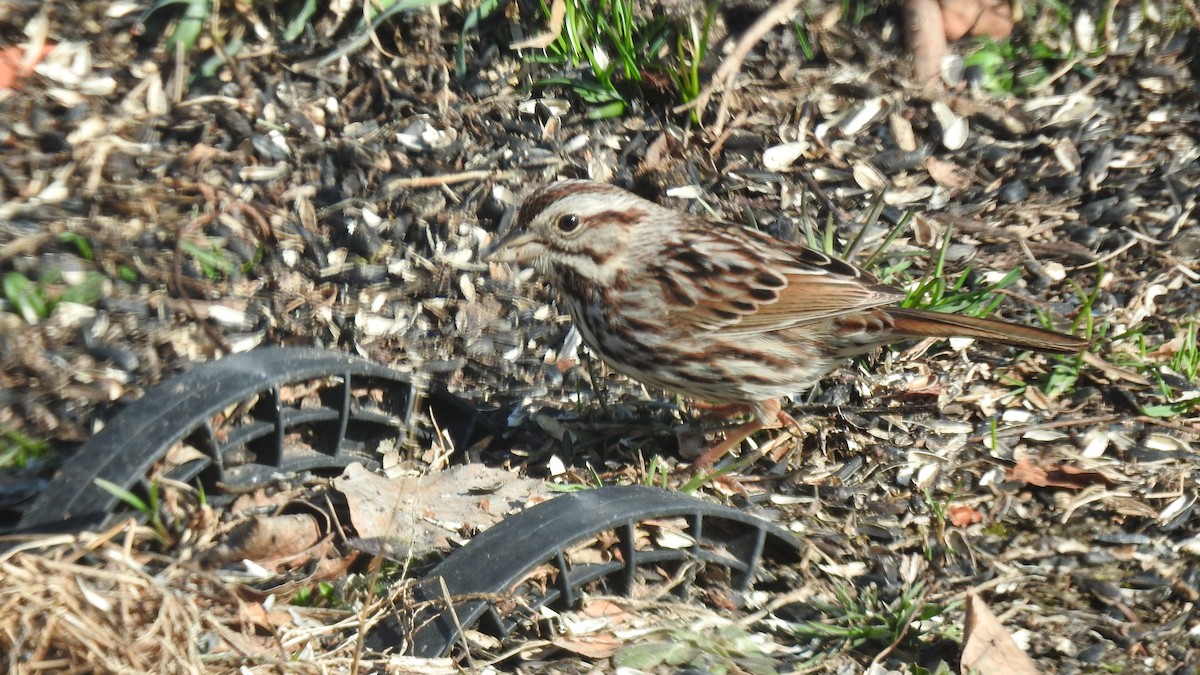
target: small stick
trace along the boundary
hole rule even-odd
[[[486,180],[490,178],[499,179],[511,176],[513,172],[497,172],[490,170],[473,170],[456,173],[430,176],[402,177],[390,180],[384,184],[383,191],[388,192],[406,188],[416,188],[435,187],[474,181]]]
[[[674,108],[674,112],[679,113],[696,110],[698,118],[711,97],[719,88],[724,90],[720,107],[721,112],[712,131],[715,135],[719,136],[724,126],[724,115],[729,107],[729,98],[732,92],[732,80],[740,69],[742,63],[756,44],[775,26],[785,20],[790,13],[798,6],[800,0],[780,0],[764,12],[740,37],[733,51],[723,62],[714,74],[711,82],[691,102]]]

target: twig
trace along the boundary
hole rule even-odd
[[[416,188],[435,187],[454,184],[491,179],[500,179],[509,177],[514,173],[510,171],[500,172],[489,170],[472,170],[457,173],[432,176],[403,177],[390,180],[385,183],[381,189],[385,192],[390,192],[406,188]]]
[[[1068,61],[1062,66],[1044,80],[1030,87],[1028,91],[1032,93],[1036,93],[1046,90],[1058,80],[1074,69],[1074,67],[1084,60],[1080,57],[1076,57]]]
[[[470,650],[470,645],[468,641],[467,636],[460,621],[455,604],[443,577],[439,577],[437,581],[444,600],[446,604],[447,611],[455,625],[457,636],[464,649],[464,655],[468,670],[475,670],[475,665]]]
[[[1114,251],[1102,257],[1081,265],[1069,268],[1072,271],[1081,270],[1104,264],[1108,261],[1117,257],[1140,242],[1137,238],[1131,238],[1128,242]]]
[[[1113,414],[1087,418],[1063,420],[1058,420],[1041,424],[1019,426],[1001,430],[997,430],[994,434],[990,432],[972,437],[971,442],[982,442],[994,436],[998,438],[1021,435],[1037,430],[1044,430],[1095,424],[1103,424],[1123,419],[1125,416]]]
[[[909,615],[908,619],[902,627],[895,639],[885,649],[880,652],[872,659],[871,666],[868,670],[874,670],[874,667],[879,665],[904,639],[918,608],[914,607],[913,613]]]
[[[1176,424],[1163,419],[1147,416],[1133,417],[1133,421],[1145,424],[1153,425],[1181,432],[1196,437],[1200,437],[1200,423],[1189,426],[1182,424]]]
[[[719,137],[724,125],[724,116],[729,107],[729,98],[732,92],[732,82],[745,59],[756,44],[773,28],[784,20],[798,5],[801,0],[781,0],[763,12],[760,16],[740,37],[733,51],[722,63],[714,74],[710,83],[689,103],[674,108],[674,112],[679,113],[696,110],[698,120],[713,93],[723,89],[723,94],[719,114],[711,133]]]
[[[31,255],[55,238],[57,234],[53,232],[44,230],[35,233],[18,237],[0,247],[0,263],[19,255]]]
[[[812,176],[809,172],[801,170],[796,172],[806,187],[817,199],[828,212],[832,213],[835,219],[840,223],[850,222],[851,218],[849,214],[838,206],[825,194],[820,185]]]

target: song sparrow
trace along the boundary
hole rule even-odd
[[[755,417],[693,463],[696,468],[707,468],[755,431],[793,421],[781,412],[779,398],[808,389],[845,359],[882,345],[916,337],[969,337],[1009,346],[1061,353],[1082,352],[1088,342],[1071,336],[1001,321],[893,307],[905,294],[879,283],[868,273],[841,259],[746,228],[671,210],[610,185],[571,179],[536,190],[522,204],[514,227],[483,256],[488,260],[531,265],[556,288],[584,342],[612,368],[645,384],[709,402],[744,405]]]

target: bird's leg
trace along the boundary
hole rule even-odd
[[[701,412],[702,419],[711,419],[715,418],[726,419],[732,417],[754,413],[754,409],[750,404],[742,403],[711,403],[699,401],[692,401],[690,404],[693,409]]]
[[[778,428],[786,424],[798,429],[799,425],[796,420],[782,410],[781,403],[777,398],[750,404],[724,404],[720,406],[712,406],[712,408],[723,408],[740,406],[744,409],[748,408],[754,412],[754,418],[748,422],[729,432],[724,440],[705,452],[692,463],[691,468],[693,472],[705,471],[738,446],[748,437],[760,430]]]
[[[748,437],[759,430],[766,428],[764,423],[756,418],[729,432],[724,440],[705,452],[692,463],[691,468],[694,472],[706,471],[714,464],[739,445]]]
[[[781,427],[784,426],[790,427],[792,433],[798,437],[802,435],[802,430],[797,420],[788,413],[781,410],[778,411],[777,418]],[[790,444],[781,444],[779,448],[775,449],[769,456],[771,462],[776,463],[780,461],[791,449]]]

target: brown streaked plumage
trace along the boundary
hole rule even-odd
[[[712,403],[743,404],[756,416],[699,459],[696,466],[707,467],[757,429],[775,427],[790,419],[780,411],[779,398],[807,389],[844,360],[882,345],[917,337],[970,337],[1009,346],[1059,353],[1081,352],[1088,343],[1076,337],[1001,321],[893,307],[905,296],[854,265],[798,244],[778,240],[762,233],[665,208],[611,185],[573,180],[551,184],[530,194],[522,206],[512,231],[492,248],[486,259],[530,265],[554,285],[585,343],[614,369],[646,384]]]

